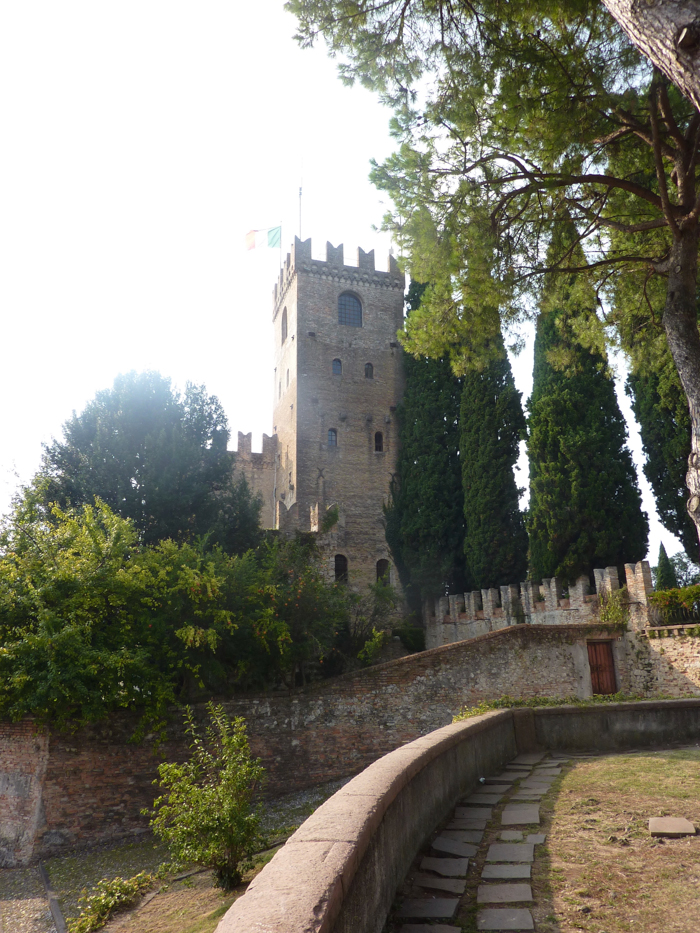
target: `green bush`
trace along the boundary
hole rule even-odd
[[[189,707],[185,714],[186,733],[191,737],[190,759],[182,764],[163,763],[159,766],[157,784],[167,792],[155,800],[152,811],[144,811],[155,833],[168,844],[175,859],[183,863],[193,863],[214,869],[218,885],[228,891],[241,881],[239,863],[252,852],[259,833],[259,809],[252,806],[253,797],[263,777],[264,771],[258,760],[251,757],[245,724],[242,718],[229,719],[222,706],[207,705],[210,722],[202,738]]]
[[[94,893],[89,894],[84,890],[78,904],[80,911],[78,918],[67,918],[67,933],[92,933],[105,925],[113,913],[133,905],[145,891],[155,883],[156,878],[148,873],[142,872],[129,879],[117,878],[110,880],[103,879],[97,885]]]

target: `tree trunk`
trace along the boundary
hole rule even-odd
[[[635,46],[686,95],[700,112],[700,9],[697,0],[606,0],[602,1]]]
[[[700,539],[700,334],[697,321],[698,314],[696,288],[699,238],[697,223],[689,229],[681,230],[674,239],[670,256],[666,303],[663,318],[663,324],[672,356],[688,401],[692,428],[691,447],[686,480],[690,496],[687,505],[689,515],[695,524]]]

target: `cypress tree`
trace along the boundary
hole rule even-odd
[[[661,542],[659,553],[658,564],[656,569],[655,590],[663,590],[678,588],[678,583],[674,567],[666,552],[664,545]]]
[[[559,576],[571,581],[595,568],[641,560],[647,552],[648,521],[641,507],[641,497],[632,458],[626,443],[626,426],[616,399],[614,384],[602,353],[583,347],[575,336],[576,326],[587,305],[589,316],[596,299],[583,276],[569,275],[549,276],[545,282],[535,341],[533,393],[530,400],[528,451],[530,466],[530,502],[527,522],[530,541],[530,569],[532,578]],[[563,247],[575,243],[573,224],[565,217],[555,229],[553,246],[561,256]],[[572,261],[579,265],[585,262],[581,248],[571,246]]]
[[[511,368],[500,333],[494,357],[482,370],[471,370],[464,376],[460,414],[460,448],[465,524],[464,554],[468,587],[477,589],[495,587],[524,580],[527,564],[527,538],[523,516],[519,508],[519,491],[516,485],[513,470],[519,451],[519,442],[525,431],[525,420],[521,403],[521,395],[515,388]]]
[[[395,475],[392,482],[390,503],[385,510],[386,538],[410,603],[417,609],[422,598],[462,588],[463,509],[459,457],[459,430],[458,426],[461,380],[453,374],[447,361],[407,356],[405,360],[406,393],[397,409],[400,445]],[[412,281],[407,298],[409,313],[417,308],[426,286]]]
[[[696,529],[687,512],[686,505],[687,494],[686,475],[691,445],[691,427],[687,401],[669,354],[660,365],[657,371],[633,372],[628,377],[626,391],[631,400],[633,410],[639,426],[645,458],[644,472],[654,494],[659,518],[663,527],[679,538],[688,557],[695,563],[698,559],[698,541]]]

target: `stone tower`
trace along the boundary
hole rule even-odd
[[[402,352],[395,336],[403,323],[405,280],[392,256],[386,272],[375,271],[373,251],[366,253],[359,248],[357,265],[345,265],[342,245],[335,248],[328,242],[326,262],[312,259],[310,240],[295,239],[291,254],[287,255],[272,297],[275,354],[273,423],[276,440],[272,510],[274,525],[282,531],[320,531],[324,513],[332,506],[338,506],[339,520],[331,533],[319,537],[330,575],[346,579],[354,587],[361,588],[388,572],[392,583],[398,584],[385,541],[382,506],[386,500],[396,461],[398,434],[395,411],[403,392]]]

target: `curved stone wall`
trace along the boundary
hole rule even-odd
[[[459,798],[475,789],[480,777],[494,774],[518,753],[545,748],[611,750],[634,746],[663,746],[700,740],[700,699],[496,711],[439,729],[384,756],[347,784],[308,819],[250,885],[246,894],[236,901],[217,928],[217,933],[381,933],[396,891],[417,852]]]

